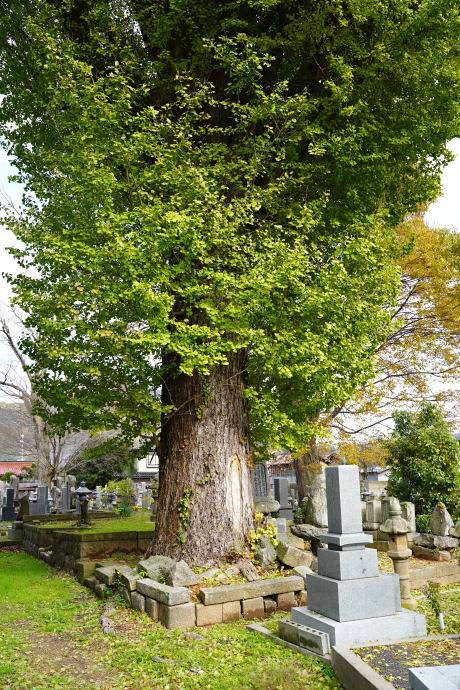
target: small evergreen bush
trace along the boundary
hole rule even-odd
[[[415,505],[416,514],[420,516],[430,514],[438,502],[442,501],[455,519],[459,516],[460,496],[460,474],[459,470],[460,450],[458,442],[451,434],[443,417],[440,408],[430,402],[422,405],[418,414],[414,414],[404,411],[397,412],[393,415],[395,427],[391,437],[385,444],[389,454],[388,463],[390,470],[390,477],[387,489],[389,495],[394,495],[401,501],[412,501]]]

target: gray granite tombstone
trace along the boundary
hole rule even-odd
[[[424,615],[401,609],[399,579],[396,573],[379,575],[376,549],[365,548],[367,543],[372,543],[372,536],[363,533],[358,466],[342,466],[326,467],[326,481],[328,520],[328,533],[319,538],[328,548],[318,550],[318,574],[306,574],[308,607],[292,608],[292,621],[329,634],[331,646],[338,644],[348,645],[357,642],[426,635],[426,624]]]
[[[61,501],[61,505],[63,510],[70,510],[70,483],[67,481],[65,486],[63,487],[62,492]]]
[[[14,505],[14,488],[7,488],[6,491],[6,504],[3,505],[2,512],[2,521],[8,521],[8,522],[16,520],[16,513]]]
[[[35,514],[39,515],[43,515],[47,513],[48,491],[48,486],[43,485],[37,487],[37,491],[36,512]]]
[[[284,518],[289,520],[293,518],[293,513],[289,499],[288,480],[284,477],[274,477],[274,494],[275,500],[279,502],[280,506],[279,513],[279,518]]]
[[[366,504],[366,513],[364,527],[365,529],[374,531],[379,529],[380,525],[382,522],[382,502],[378,500],[367,500],[365,506]]]

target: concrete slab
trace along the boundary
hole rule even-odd
[[[395,686],[381,676],[360,658],[360,657],[347,647],[343,646],[333,646],[332,651],[332,665],[334,672],[345,690],[395,690]]]
[[[357,643],[368,643],[392,639],[396,640],[400,638],[415,637],[426,635],[426,618],[421,614],[404,609],[398,613],[388,616],[358,620],[339,622],[312,611],[309,607],[294,607],[291,612],[292,621],[329,634],[331,646],[338,645],[351,645]]]
[[[413,690],[458,690],[460,687],[460,665],[452,665],[454,666],[426,667],[413,668],[409,669],[409,682]]]
[[[277,636],[272,634],[263,624],[253,623],[246,626],[246,629],[252,632],[258,633],[270,640],[276,644],[311,658],[315,659],[319,659],[325,664],[331,666],[331,656],[329,655],[322,656],[304,648],[284,640]]]

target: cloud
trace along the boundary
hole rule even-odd
[[[424,218],[430,226],[455,228],[460,230],[460,205],[459,201],[460,185],[460,138],[455,138],[449,144],[449,148],[458,157],[446,167],[443,173],[442,178],[443,195],[433,204],[429,208]]]

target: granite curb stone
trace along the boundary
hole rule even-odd
[[[169,606],[163,603],[159,603],[159,619],[164,626],[169,629],[188,628],[195,627],[196,623],[196,615],[195,604],[191,602],[172,606]]]
[[[138,592],[158,601],[168,606],[175,606],[187,603],[190,601],[190,589],[183,587],[172,587],[155,581],[148,578],[137,580],[136,588]]]
[[[291,591],[299,591],[304,589],[304,581],[302,577],[296,576],[288,576],[250,582],[232,585],[227,585],[211,588],[201,588],[199,591],[199,596],[202,603],[206,605],[214,604],[253,598],[260,596],[270,596]]]

